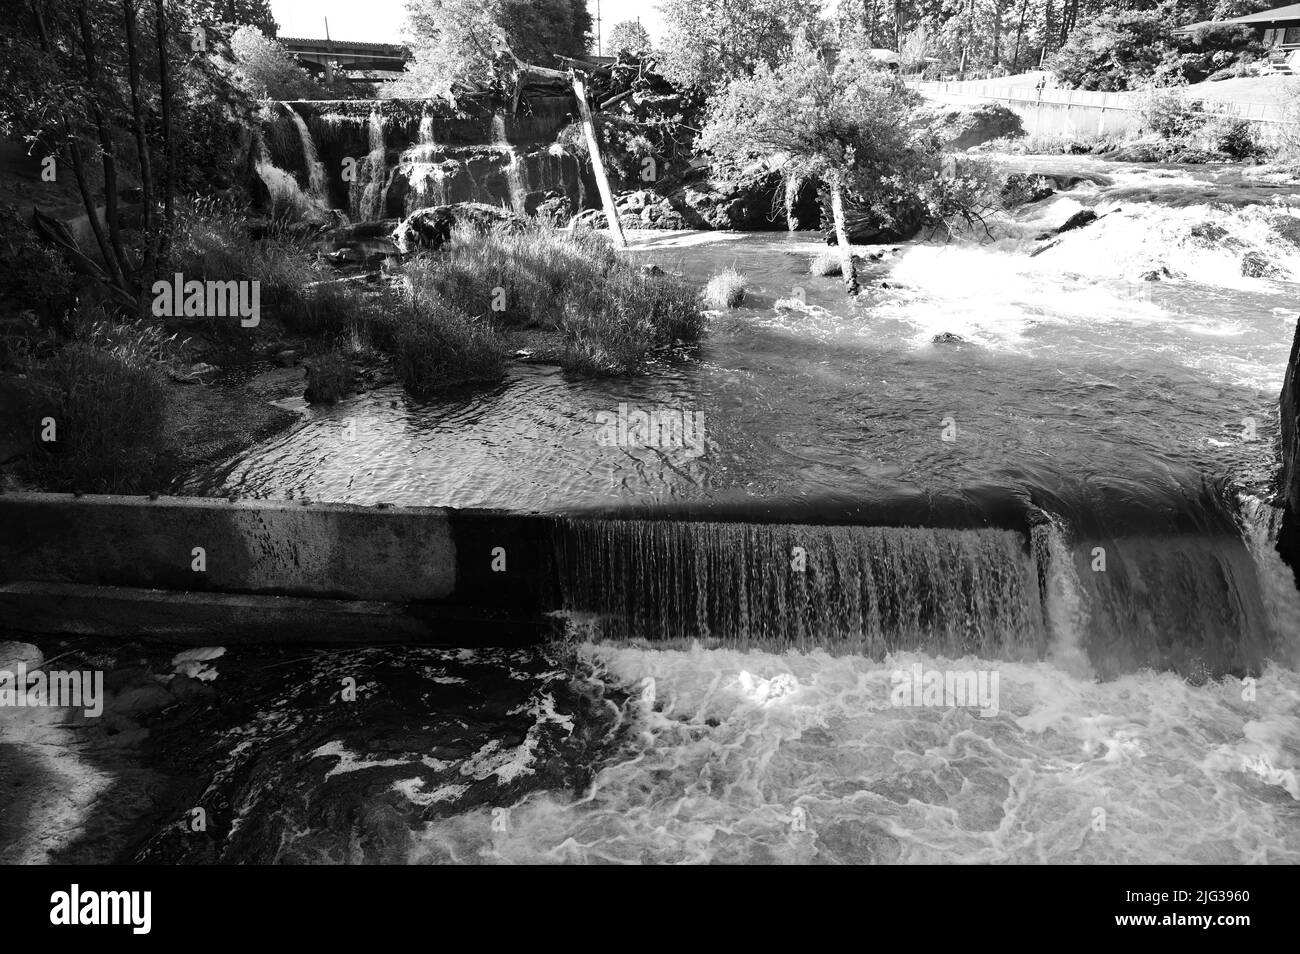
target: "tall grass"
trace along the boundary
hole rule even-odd
[[[540,224],[521,230],[494,229],[484,233],[476,229],[458,228],[437,256],[420,259],[407,266],[409,281],[425,300],[438,299],[454,311],[507,328],[533,328],[560,331],[565,341],[560,363],[568,370],[611,375],[636,369],[651,351],[673,342],[698,338],[702,327],[699,294],[669,278],[644,275],[637,264],[619,255],[603,237],[585,229],[568,234]]]
[[[305,334],[340,334],[358,323],[369,296],[350,285],[322,281],[331,276],[313,267],[311,250],[305,241],[283,226],[273,226],[262,238],[250,236],[246,223],[235,214],[212,206],[195,209],[185,216],[179,234],[185,236],[173,249],[173,264],[186,280],[258,280],[262,313],[278,318],[288,329]],[[230,326],[238,326],[225,319],[216,319]]]
[[[33,376],[46,393],[51,407],[55,440],[44,445],[54,454],[39,464],[46,486],[89,492],[131,493],[146,487],[163,446],[166,402],[166,381],[154,358],[134,347],[99,347],[87,341],[74,341],[37,368]]]

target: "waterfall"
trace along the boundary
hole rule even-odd
[[[309,184],[309,195],[323,204],[328,205],[328,193],[326,176],[324,168],[318,157],[316,146],[304,118],[288,104],[281,104],[291,117],[297,129],[302,146],[303,155],[308,174]]]
[[[262,135],[259,130],[254,137],[257,153],[254,170],[267,188],[272,214],[277,215],[288,215],[295,219],[300,219],[312,212],[321,211],[322,202],[303,193],[295,177],[288,172],[274,165]]]
[[[973,652],[989,658],[1035,658],[1043,654],[1047,637],[1034,562],[1021,534],[1003,529],[951,530],[581,519],[566,523],[557,548],[564,607],[607,616],[611,635],[619,638],[704,639],[744,647],[812,649],[822,647],[879,658],[891,651],[923,648],[958,656]]]
[[[402,161],[408,179],[418,203],[407,202],[407,213],[417,208],[448,204],[448,199],[444,168],[441,161],[435,161],[435,157],[446,151],[435,141],[433,117],[426,115],[421,118],[418,130],[418,142],[403,152]]]
[[[778,650],[820,648],[879,659],[892,652],[915,650],[954,658],[970,654],[1004,660],[1045,659],[1077,675],[1109,678],[1143,668],[1173,669],[1192,679],[1227,672],[1256,672],[1286,638],[1271,588],[1256,571],[1247,540],[1223,533],[1155,533],[1103,539],[1074,538],[1063,520],[1049,515],[1026,530],[928,527],[820,526],[579,517],[558,519],[553,548],[561,605],[566,611],[600,616],[602,632],[611,639],[679,643],[699,639],[711,645]]]
[[[383,117],[378,110],[371,110],[368,122],[370,152],[367,158],[368,177],[360,204],[359,213],[362,221],[374,221],[383,218],[386,213],[386,201],[389,178],[387,164],[387,149]]]
[[[511,206],[516,213],[525,214],[525,202],[524,197],[527,190],[524,178],[524,173],[518,152],[507,138],[504,118],[501,113],[495,113],[492,122],[492,144],[505,153],[505,164],[504,169],[509,187]]]

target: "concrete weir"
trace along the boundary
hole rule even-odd
[[[207,498],[102,496],[36,493],[0,494],[0,631],[167,636],[183,641],[428,641],[461,644],[514,644],[534,638],[547,626],[541,613],[546,576],[541,517],[503,512]]]

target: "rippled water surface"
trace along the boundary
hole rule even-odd
[[[394,386],[328,409],[304,408],[300,427],[189,480],[187,490],[340,501],[556,509],[604,501],[812,496],[979,485],[1045,487],[1134,478],[1172,488],[1188,481],[1186,471],[1212,476],[1257,477],[1273,440],[1274,407],[1298,309],[1294,282],[1242,277],[1242,255],[1255,250],[1300,274],[1300,221],[1282,205],[1287,191],[1253,188],[1258,206],[1222,206],[1221,172],[1124,168],[1101,177],[1096,162],[1055,158],[1054,166],[1110,182],[1100,186],[1085,178],[1048,201],[990,223],[992,239],[910,243],[865,264],[866,294],[849,303],[837,279],[809,276],[808,260],[824,246],[800,234],[642,233],[629,254],[701,285],[718,270],[734,266],[750,281],[743,307],[715,315],[701,344],[659,358],[649,374],[626,380],[569,378],[552,366],[521,366],[496,390],[429,403],[414,402]],[[699,413],[703,442],[699,448],[602,441],[602,415],[614,416],[625,410]],[[1104,217],[1036,256],[1033,237],[1087,206]],[[1161,281],[1141,279],[1164,268]]]

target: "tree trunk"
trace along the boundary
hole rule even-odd
[[[112,138],[100,101],[101,92],[95,45],[89,22],[87,0],[81,0],[77,7],[77,15],[81,36],[86,69],[89,99],[101,149],[104,178],[105,207],[111,251],[115,260],[114,270],[126,282],[132,270],[122,243],[118,207],[116,160]]]
[[[571,76],[580,114],[586,135],[593,172],[600,193],[610,232],[618,248],[626,248],[626,241],[606,173],[592,116],[587,102],[585,86],[575,71]]]
[[[114,274],[113,260],[103,228],[98,216],[98,208],[90,192],[77,134],[64,113],[61,118],[69,159],[88,220],[110,280],[120,280]],[[33,1],[31,8],[41,47],[46,54],[51,54],[53,49],[40,7]]]
[[[1002,22],[1003,16],[1003,0],[995,0],[994,8],[993,41],[991,66],[994,70],[1000,66]]]
[[[851,295],[857,294],[860,288],[845,222],[841,178],[837,173],[830,178],[831,206],[838,250],[840,255],[841,269],[847,293]]]
[[[167,50],[168,32],[164,0],[154,0],[156,20],[156,38],[159,60],[160,102],[162,125],[162,140],[164,155],[164,182],[161,189],[164,208],[164,230],[160,244],[160,254],[165,254],[168,244],[173,233],[175,220],[174,197],[176,182],[175,152],[173,139],[171,74]]]
[[[1017,73],[1025,20],[1028,2],[1028,0],[1022,0],[1020,12],[1011,72],[1013,74]]]
[[[145,244],[144,261],[141,278],[141,286],[147,289],[152,285],[158,249],[152,166],[146,127],[145,115],[140,93],[140,69],[138,53],[139,41],[136,17],[135,0],[123,0],[123,8],[128,59],[128,78],[131,94],[132,113],[141,179]],[[146,297],[141,296],[141,317],[147,317]]]

